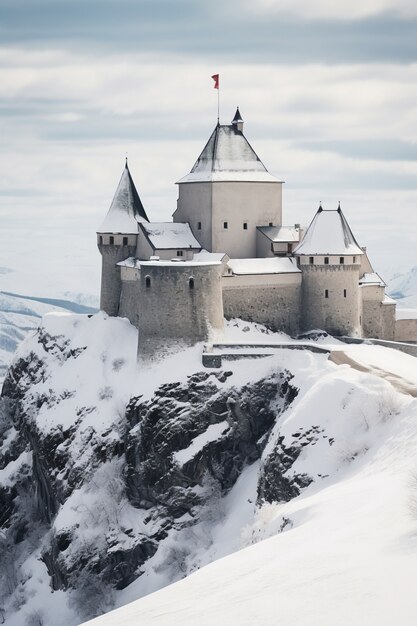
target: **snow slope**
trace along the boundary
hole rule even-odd
[[[328,434],[327,441],[320,437],[304,449],[297,462],[299,469],[315,477],[314,482],[290,502],[265,503],[253,509],[252,515],[241,523],[234,519],[233,533],[246,548],[204,567],[184,580],[90,622],[92,626],[132,626],[138,624],[150,626],[203,626],[222,625],[251,626],[256,623],[269,626],[279,623],[288,626],[393,626],[414,626],[417,622],[417,604],[415,600],[415,582],[417,575],[417,469],[415,455],[417,444],[417,400],[396,392],[389,385],[373,376],[356,372],[346,366],[333,368],[319,361],[317,374],[308,364],[309,355],[298,356],[296,381],[306,389],[287,411],[274,431],[287,445],[305,429],[314,427]],[[378,349],[376,357],[367,345],[362,362],[370,355],[374,364],[384,351],[386,359],[395,359],[398,370],[408,359],[390,350]],[[249,480],[244,496],[250,502],[256,501],[256,486]],[[272,438],[264,452],[264,462],[273,445]],[[288,355],[291,368],[295,365],[292,355]],[[417,366],[411,375],[416,376]]]
[[[20,344],[3,391],[18,404],[22,427],[17,432],[15,415],[0,417],[0,491],[6,505],[0,536],[0,598],[7,625],[75,626],[90,616],[117,606],[121,609],[95,620],[97,625],[245,624],[328,625],[416,624],[417,613],[411,588],[417,572],[417,486],[414,450],[417,444],[417,400],[398,391],[380,376],[331,363],[325,354],[283,349],[265,358],[229,361],[222,370],[204,370],[201,364],[202,344],[173,354],[161,361],[138,370],[136,359],[136,331],[126,320],[99,315],[54,314],[44,316],[40,330]],[[399,374],[416,366],[416,358],[379,346],[351,346],[363,367],[387,364]],[[227,325],[226,340],[280,341],[286,336],[234,320]],[[319,343],[341,350],[344,345],[322,336]],[[34,517],[31,512],[41,500],[42,507]],[[16,533],[24,533],[18,544],[13,541]],[[255,429],[264,422],[261,437]],[[113,577],[122,564],[121,578]]]

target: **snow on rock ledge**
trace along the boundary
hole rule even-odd
[[[410,408],[410,399],[393,391],[386,381],[328,362],[325,355],[284,350],[265,359],[228,362],[227,370],[201,371],[201,345],[175,354],[146,369],[138,370],[136,362],[136,331],[126,320],[110,318],[101,313],[93,316],[53,315],[44,317],[39,331],[22,344],[5,380],[0,407],[0,495],[2,499],[0,557],[0,605],[9,626],[19,626],[38,617],[45,626],[70,626],[156,590],[187,575],[210,562],[275,533],[302,524],[302,517],[282,507],[339,482],[378,455],[380,447]],[[262,514],[273,506],[269,521],[261,524]]]

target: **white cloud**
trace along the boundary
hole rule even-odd
[[[259,0],[255,3],[248,1],[245,5],[248,11],[289,15],[301,19],[324,20],[357,20],[376,16],[388,13],[401,18],[410,18],[417,17],[417,5],[415,0],[351,0],[347,3],[333,0]]]

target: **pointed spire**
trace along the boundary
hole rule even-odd
[[[232,125],[236,127],[239,132],[243,132],[243,119],[240,114],[239,107],[237,107],[235,115],[232,121]]]
[[[125,166],[120,180],[107,215],[98,232],[105,233],[137,233],[138,229],[138,222],[149,221],[130,173],[126,156]]]

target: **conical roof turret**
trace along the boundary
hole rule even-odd
[[[340,206],[335,210],[324,210],[320,203],[319,208],[308,228],[301,243],[294,249],[294,255],[363,255],[363,252],[356,240],[342,211]]]
[[[106,217],[97,232],[102,233],[111,233],[136,234],[138,231],[138,222],[149,222],[148,218],[130,173],[126,158],[126,163],[122,175]]]

